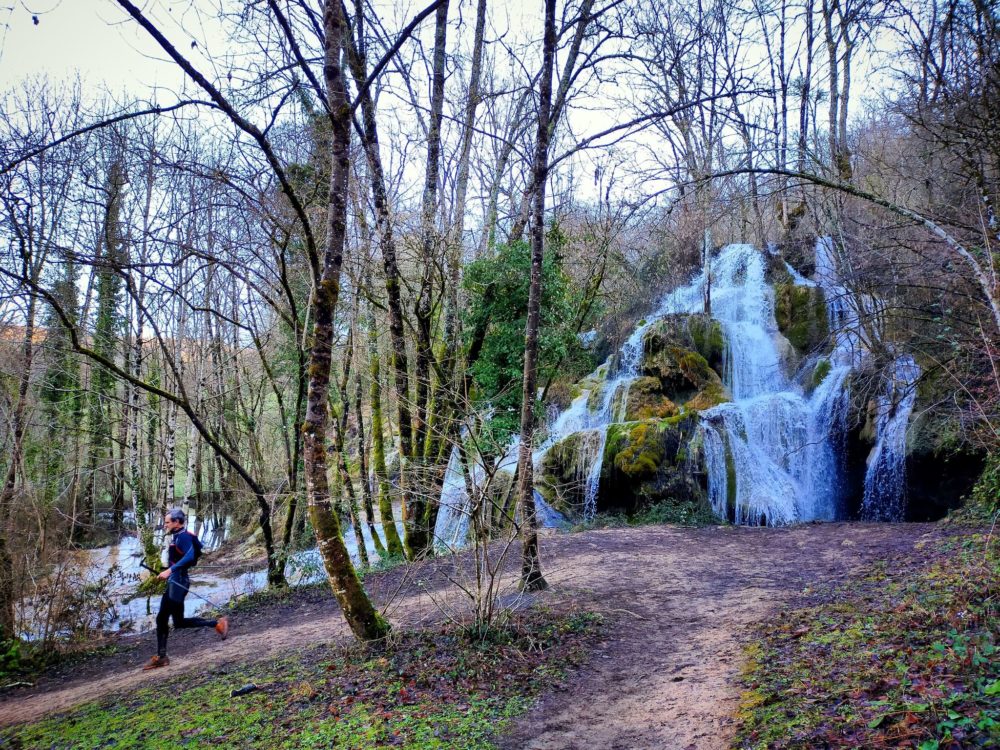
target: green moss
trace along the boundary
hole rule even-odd
[[[614,455],[614,466],[631,480],[638,480],[655,475],[664,458],[659,439],[659,426],[649,421],[634,423],[629,430],[627,444]]]
[[[996,515],[1000,508],[1000,453],[990,453],[987,457],[985,467],[973,490],[971,502],[969,504],[971,513],[980,512],[984,520],[991,517],[995,520]]]
[[[608,426],[599,490],[599,508],[603,511],[615,510],[626,513],[630,518],[654,508],[663,522],[681,522],[681,518],[702,519],[713,516],[704,491],[704,478],[698,467],[699,462],[688,460],[693,455],[700,455],[701,447],[696,438],[699,415],[695,412],[682,412],[671,417],[616,424]]]
[[[655,418],[664,418],[673,416],[679,413],[677,405],[662,393],[660,381],[656,378],[650,377],[639,377],[630,384],[626,398],[625,421],[631,421]]]
[[[685,409],[692,411],[702,411],[726,402],[730,401],[729,396],[721,382],[716,379],[707,383],[695,396],[684,404]]]
[[[817,388],[824,381],[831,371],[831,364],[829,360],[824,358],[825,359],[820,359],[813,371],[811,379],[811,384],[813,389]]]
[[[596,411],[600,409],[603,403],[604,393],[606,382],[602,382],[595,385],[588,396],[587,407],[592,411]]]
[[[676,349],[673,353],[681,370],[692,383],[699,386],[711,381],[711,376],[715,374],[704,357],[700,354],[696,352],[685,352]]]
[[[725,340],[722,327],[720,322],[704,315],[691,315],[688,320],[688,328],[695,351],[702,355],[708,363],[718,365],[722,360],[725,348]]]
[[[666,316],[649,327],[643,338],[643,355],[642,370],[645,375],[659,377],[663,383],[666,394],[675,400],[674,393],[687,388],[699,389],[705,377],[704,369],[721,368],[726,343],[721,324],[709,316],[701,314],[677,314]],[[701,361],[692,360],[691,354],[701,357]],[[695,382],[688,382],[688,375],[694,375]]]
[[[829,332],[824,293],[821,288],[784,283],[775,285],[775,317],[779,329],[799,352],[806,352],[818,349],[826,340]]]

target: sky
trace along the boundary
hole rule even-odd
[[[169,104],[185,91],[199,98],[203,96],[156,44],[113,0],[0,0],[0,91],[15,87],[20,80],[43,75],[54,81],[71,81],[80,78],[85,95],[107,90],[115,100],[134,96]],[[235,48],[219,29],[213,11],[217,3],[212,0],[134,0],[147,15],[200,71],[223,80],[227,71],[218,68],[226,53]],[[535,0],[510,0],[492,9],[490,20],[493,38],[530,40],[540,28],[540,3]],[[577,137],[601,130],[626,116],[598,99],[587,100],[597,106],[579,113],[569,112],[570,128]],[[391,28],[400,28],[423,3],[419,0],[373,0],[394,17],[385,24]],[[856,76],[854,114],[863,111],[860,100],[884,87],[872,84],[877,76],[865,71],[863,61]],[[472,2],[453,3],[452,19],[462,13],[463,35],[469,37],[474,13]],[[593,170],[589,154],[577,163],[585,175]],[[422,25],[421,34],[430,35],[433,26],[431,18]],[[404,96],[399,102],[404,118],[409,106]],[[578,188],[587,194],[589,179],[582,179]]]
[[[116,4],[107,0],[0,0],[0,85],[6,88],[28,77],[43,74],[57,80],[73,79],[78,73],[88,87],[106,84],[114,90],[143,90],[151,86],[176,86],[181,79],[175,68],[165,61],[151,39],[133,23],[125,21],[126,17]],[[148,3],[157,10],[156,16],[169,18],[174,14],[162,6],[178,6],[182,3]]]
[[[182,79],[175,67],[146,32],[139,28],[113,0],[0,0],[0,88],[5,88],[31,75],[45,74],[55,79],[73,79],[78,73],[86,83],[95,87],[105,83],[113,89],[140,92],[156,86],[176,87]],[[219,36],[207,15],[204,20],[196,10],[200,4],[211,14],[214,3],[194,0],[135,0],[137,4],[181,50],[204,70],[211,67],[206,54],[227,46],[227,40]],[[519,30],[539,22],[536,3],[514,1],[505,3],[490,15],[494,25]],[[414,5],[405,15],[412,16],[418,6]],[[463,19],[472,25],[474,18]]]

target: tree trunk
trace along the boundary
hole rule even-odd
[[[536,392],[538,345],[538,333],[540,313],[542,269],[544,246],[544,218],[546,183],[548,170],[549,122],[552,92],[552,79],[556,42],[555,17],[555,0],[546,0],[543,51],[543,64],[539,87],[538,125],[532,178],[534,187],[531,236],[532,258],[525,337],[521,424],[518,471],[519,475],[519,500],[521,517],[522,556],[521,589],[527,591],[546,589],[547,584],[542,574],[538,546],[536,509],[533,494],[533,474],[532,453]]]
[[[363,388],[362,383],[360,357],[359,358],[358,373],[355,382],[355,409],[357,428],[357,442],[360,482],[366,521],[373,544],[380,557],[385,557],[386,553],[385,547],[379,535],[375,526],[372,491],[369,476],[367,457],[367,444],[365,434],[365,426],[362,409],[363,405]]]
[[[368,340],[371,382],[369,391],[371,411],[372,449],[373,470],[378,488],[378,506],[389,555],[393,557],[403,557],[405,553],[403,545],[396,528],[393,512],[391,490],[385,460],[385,446],[382,416],[380,372],[380,359],[376,337],[374,316],[370,315],[368,323]]]
[[[444,99],[446,38],[449,1],[445,0],[437,8],[435,20],[435,43],[433,56],[431,101],[421,218],[422,275],[420,289],[415,308],[416,330],[416,355],[415,388],[416,406],[415,410],[413,454],[416,491],[407,505],[405,515],[405,544],[410,560],[433,554],[433,530],[426,526],[429,506],[439,501],[433,494],[433,457],[428,457],[424,450],[429,418],[428,410],[431,387],[431,365],[434,358],[432,336],[432,288],[438,261],[438,244],[437,218],[441,144],[441,127]]]
[[[383,259],[390,335],[392,345],[390,358],[397,395],[397,409],[399,428],[399,477],[400,497],[405,518],[411,498],[410,458],[413,454],[414,444],[410,404],[411,400],[401,290],[401,282],[383,167],[381,161],[374,100],[368,86],[361,96],[363,144],[369,168],[376,221],[376,233],[379,238],[379,248]],[[348,40],[348,61],[357,86],[363,86],[367,78],[363,47],[355,45],[353,40]]]
[[[323,68],[331,117],[332,132],[330,184],[327,212],[327,232],[320,278],[316,279],[313,294],[313,341],[310,354],[306,415],[303,428],[305,473],[310,516],[332,589],[355,636],[362,641],[378,640],[388,633],[389,625],[376,610],[364,589],[349,556],[341,534],[339,521],[332,508],[327,473],[326,437],[329,425],[328,399],[330,383],[334,315],[340,291],[340,277],[346,234],[346,214],[350,160],[349,147],[351,118],[341,60],[347,28],[340,0],[327,0],[324,7],[325,56]]]

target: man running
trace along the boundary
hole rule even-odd
[[[159,579],[168,581],[167,589],[162,598],[156,620],[158,653],[142,668],[147,671],[169,665],[166,649],[169,630],[169,619],[173,617],[174,628],[214,627],[224,641],[228,632],[228,620],[224,616],[217,620],[201,618],[185,618],[184,613],[184,600],[190,586],[188,570],[195,562],[197,541],[194,536],[184,528],[186,519],[184,512],[177,508],[167,511],[164,520],[165,530],[172,538],[168,551],[168,567],[158,575]]]

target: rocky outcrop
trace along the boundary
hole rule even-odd
[[[680,408],[671,399],[664,395],[661,383],[657,377],[638,377],[629,386],[625,401],[624,422],[656,418],[664,418],[676,416],[680,412]]]
[[[721,370],[725,348],[725,337],[720,323],[705,314],[674,314],[665,317],[652,324],[643,336],[643,369],[652,368],[659,364],[659,358],[662,353],[678,350],[697,353],[706,361],[709,367],[717,371]]]
[[[693,314],[689,315],[671,315],[653,324],[643,337],[643,354],[640,365],[641,383],[639,389],[647,402],[655,389],[654,382],[659,383],[659,393],[674,404],[681,404],[685,410],[701,411],[729,400],[720,376],[725,349],[725,340],[720,323],[705,315]],[[673,416],[668,413],[644,413],[635,409],[627,419],[639,419],[655,416]]]
[[[573,433],[551,447],[540,460],[535,478],[536,489],[553,508],[566,515],[579,516],[584,507],[590,469],[603,445],[602,463],[597,496],[597,510],[634,512],[650,504],[675,504],[708,512],[701,456],[688,456],[699,419],[698,413],[731,399],[720,377],[726,344],[721,323],[701,314],[672,314],[650,325],[643,338],[637,377],[616,395],[610,411],[623,421],[609,425],[605,437],[598,429]],[[593,413],[602,409],[607,392],[606,373],[599,372],[573,388],[574,397],[588,390],[588,407]]]
[[[942,409],[941,404],[950,401],[949,381],[927,361],[927,367],[917,384],[917,398],[907,430],[905,467],[907,482],[905,521],[937,521],[950,511],[960,507],[970,495],[985,466],[986,453],[968,441],[958,415]],[[870,371],[854,375],[846,441],[845,511],[848,518],[859,518],[864,493],[864,482],[868,461],[875,445],[878,386],[879,380]],[[866,393],[859,390],[866,382],[869,386]]]
[[[824,292],[820,287],[795,285],[791,283],[780,283],[775,285],[775,318],[779,329],[800,355],[816,351],[824,346],[829,336],[829,329]]]
[[[691,441],[695,434],[698,422],[698,414],[684,414],[672,418],[653,419],[615,424],[609,427],[605,445],[598,498],[598,510],[633,512],[651,504],[660,503],[681,505],[702,504],[708,509],[705,487],[705,478],[699,455],[691,455]]]

